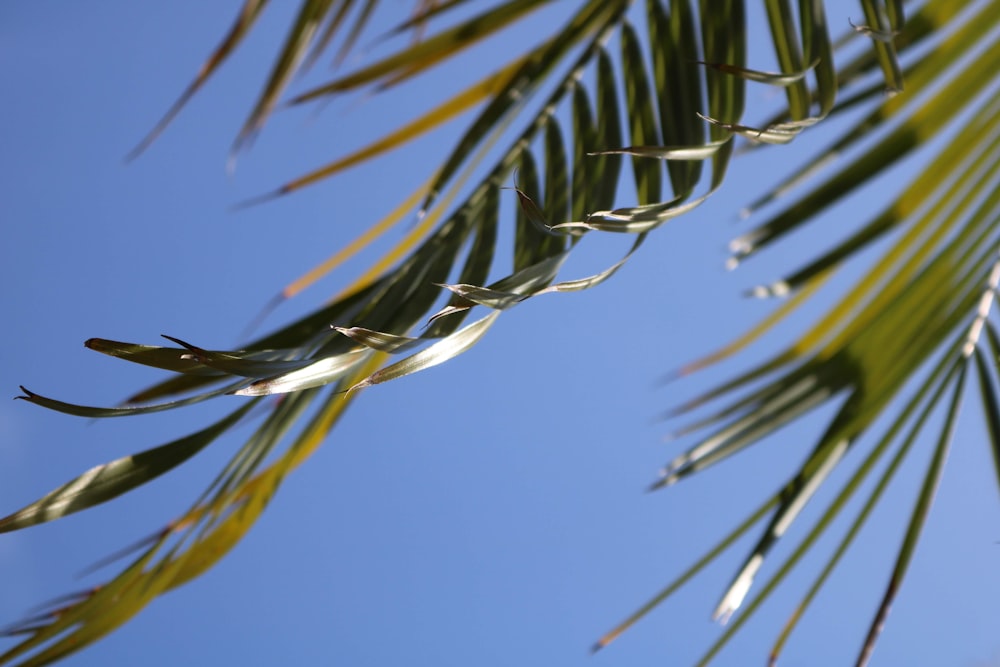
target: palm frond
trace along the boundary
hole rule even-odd
[[[844,134],[832,150],[837,152],[864,136],[871,144],[864,152],[757,228],[733,241],[733,266],[807,222],[938,135],[950,136],[905,190],[843,242],[787,278],[753,290],[759,296],[810,294],[871,242],[895,230],[896,239],[857,284],[823,318],[783,352],[719,388],[687,403],[687,410],[735,393],[740,397],[696,424],[693,431],[711,430],[666,467],[654,487],[667,486],[718,463],[824,403],[841,406],[797,474],[780,488],[769,522],[720,602],[716,615],[724,622],[740,608],[766,557],[847,450],[859,445],[894,401],[916,384],[920,401],[928,390],[935,392],[821,576],[803,600],[775,648],[774,661],[802,613],[852,540],[948,386],[954,387],[952,407],[920,495],[887,593],[857,662],[865,665],[915,544],[936,485],[970,356],[977,348],[996,288],[997,214],[995,195],[997,155],[993,144],[996,113],[990,28],[996,25],[995,7],[986,4],[951,22],[933,47],[905,63],[907,92],[885,100]],[[810,532],[703,659],[709,661],[754,612],[815,542],[902,428],[917,403],[917,398],[900,414]],[[920,7],[918,27],[936,13],[935,2]],[[609,640],[638,619],[634,617],[608,635]],[[752,382],[767,377],[765,387],[749,391]],[[705,361],[713,363],[732,353],[728,350]],[[784,193],[794,182],[775,187],[774,193]],[[804,299],[788,304],[800,308]]]
[[[852,541],[949,390],[952,397],[887,590],[858,659],[865,663],[920,536],[948,449],[969,365],[974,364],[997,460],[997,337],[990,316],[997,284],[999,135],[996,90],[1000,48],[990,37],[1000,18],[997,2],[974,3],[963,13],[944,0],[930,0],[904,17],[902,3],[861,1],[866,23],[856,27],[872,46],[837,69],[822,2],[770,0],[765,5],[779,71],[763,71],[746,62],[748,30],[740,0],[709,3],[585,0],[565,9],[566,19],[548,38],[514,53],[486,76],[365,147],[299,176],[264,198],[287,194],[408,143],[475,110],[464,132],[422,185],[385,219],[284,293],[288,297],[410,215],[419,221],[379,261],[328,305],[238,350],[210,350],[174,337],[169,348],[91,339],[89,349],[175,374],[115,408],[72,405],[25,390],[23,400],[85,417],[111,417],[167,410],[229,394],[252,397],[229,415],[191,436],[95,468],[0,521],[0,530],[23,529],[109,500],[175,468],[257,410],[264,413],[253,434],[194,504],[161,532],[108,584],[8,630],[25,638],[0,657],[0,664],[45,665],[91,643],[124,623],[155,597],[202,574],[231,549],[254,523],[285,476],[315,450],[359,391],[449,361],[479,342],[504,312],[535,296],[588,289],[612,277],[655,229],[695,209],[722,186],[738,141],[783,145],[829,117],[866,105],[868,111],[804,172],[821,180],[783,209],[732,242],[732,267],[748,260],[928,145],[934,152],[921,174],[878,213],[786,278],[753,289],[756,296],[791,296],[769,319],[724,350],[684,368],[682,374],[735,355],[820,291],[820,287],[877,240],[893,237],[879,261],[820,319],[782,352],[681,406],[679,416],[711,403],[722,404],[683,431],[693,444],[667,464],[654,488],[666,487],[719,463],[825,404],[838,411],[791,477],[704,557],[597,644],[604,647],[766,518],[763,531],[716,608],[717,619],[734,622],[704,656],[706,664],[800,562],[891,448],[897,452],[776,643],[772,659]],[[440,3],[399,26],[389,37],[435,26],[432,31],[374,62],[289,98],[293,106],[364,90],[383,91],[449,62],[464,50],[521,21],[546,4],[540,0],[508,0],[468,17],[455,13],[461,2]],[[265,125],[294,78],[332,49],[339,63],[365,32],[376,2],[310,0],[303,3],[233,149],[244,148]],[[754,581],[808,503],[852,450],[867,447],[868,454],[797,547],[747,603]],[[632,234],[635,240],[622,260],[590,276],[565,280],[560,273],[567,259],[594,231]],[[228,34],[178,101],[138,150],[155,137],[251,31],[266,3],[247,0]],[[766,123],[745,119],[746,83],[774,86],[785,93],[784,107]],[[504,198],[514,201],[509,269],[497,265]],[[749,207],[756,212],[805,184],[800,174],[778,184]],[[823,174],[828,155],[853,151],[857,155],[833,174]],[[876,443],[869,445],[885,414],[894,415]],[[631,161],[631,187],[623,188],[625,157]],[[464,321],[477,306],[489,312],[469,324]],[[281,394],[273,404],[256,397]]]

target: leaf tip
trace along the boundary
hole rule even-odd
[[[292,191],[291,187],[284,185],[272,191],[240,201],[230,207],[230,211],[235,212],[272,201],[285,195]]]
[[[590,652],[592,655],[606,647],[618,638],[628,626],[626,623],[605,634],[591,646]]]
[[[654,482],[650,483],[645,489],[646,493],[651,493],[656,491],[667,486],[671,483],[670,478],[664,474],[661,473],[661,476],[657,478]]]
[[[369,378],[363,380],[342,391],[338,392],[343,394],[345,399],[355,392],[376,384]]]
[[[722,625],[726,625],[733,615],[740,607],[748,594],[756,574],[763,562],[763,555],[757,552],[750,559],[728,589],[712,615],[712,619]]]

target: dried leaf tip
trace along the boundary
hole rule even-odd
[[[590,651],[593,654],[606,647],[618,638],[631,624],[631,623],[627,621],[606,634],[593,644]]]

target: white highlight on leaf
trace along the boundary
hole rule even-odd
[[[968,358],[974,352],[982,331],[983,327],[991,309],[1000,280],[1000,261],[996,261],[993,266],[986,288],[980,298],[977,309],[977,314],[970,327],[962,351],[963,357]]]
[[[812,408],[827,398],[831,392],[826,388],[815,391],[819,380],[814,374],[801,379],[770,400],[758,405],[749,413],[687,451],[676,457],[659,472],[660,479],[653,487],[671,486],[683,476],[704,468],[727,455],[727,448],[731,448],[734,438],[748,442],[745,436],[748,428],[763,432],[772,427],[767,423],[777,415],[783,422]],[[800,399],[804,399],[796,406],[792,405]]]
[[[820,467],[809,479],[794,500],[788,507],[782,517],[775,525],[772,531],[773,537],[778,538],[782,536],[816,491],[845,453],[850,442],[846,439],[842,439],[834,446],[833,450]]]
[[[424,349],[404,359],[378,371],[351,387],[349,391],[353,391],[415,373],[440,364],[465,352],[481,339],[503,311],[495,310],[485,317],[470,324]]]
[[[749,254],[752,250],[752,244],[748,241],[746,237],[740,237],[730,241],[729,246],[730,252],[737,255],[744,255]]]
[[[115,469],[131,463],[132,456],[122,459],[93,467],[65,486],[45,496],[40,502],[42,513],[43,521],[49,521],[63,516],[72,501],[76,499],[91,483],[97,477],[102,474],[113,474]]]
[[[750,559],[729,588],[711,617],[721,625],[725,625],[742,604],[751,587],[753,580],[764,560],[762,555],[757,554]]]
[[[363,347],[322,359],[302,369],[267,379],[257,381],[235,392],[236,395],[249,396],[261,396],[296,391],[321,386],[341,378],[359,365],[372,354],[371,350]]]
[[[774,296],[779,298],[787,296],[790,290],[788,283],[783,280],[782,281],[778,281],[772,284],[771,288],[771,292]]]
[[[782,280],[768,285],[759,285],[752,288],[751,295],[756,298],[763,299],[771,297],[776,297],[781,298],[787,296],[790,291],[790,287],[786,281]]]
[[[793,501],[785,510],[781,518],[774,526],[771,532],[772,537],[776,539],[782,536],[820,485],[840,460],[848,448],[849,440],[843,439],[835,443],[832,450],[817,470],[809,479]],[[754,579],[764,560],[764,553],[754,553],[739,572],[720,602],[713,614],[713,619],[724,626],[734,613],[741,606],[751,587]]]

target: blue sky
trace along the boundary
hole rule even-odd
[[[458,360],[421,374],[364,391],[318,454],[289,479],[252,533],[223,563],[201,579],[157,601],[124,629],[66,662],[73,665],[142,664],[549,665],[689,665],[720,631],[708,617],[754,537],[748,539],[603,653],[588,657],[590,644],[697,557],[795,466],[824,423],[813,417],[703,476],[654,495],[641,492],[679,446],[661,442],[670,427],[652,417],[740,368],[735,364],[663,387],[655,383],[667,370],[719,346],[767,312],[768,304],[739,296],[746,287],[774,278],[810,254],[821,234],[803,235],[731,274],[723,269],[726,244],[739,230],[736,212],[762,184],[758,176],[795,168],[791,152],[763,163],[739,160],[725,189],[697,213],[660,230],[612,281],[587,293],[536,298],[505,314],[482,343]],[[92,6],[66,2],[6,2],[0,9],[0,79],[6,100],[0,107],[1,284],[6,340],[0,351],[0,380],[11,397],[19,384],[63,400],[109,405],[156,376],[81,348],[89,336],[155,344],[164,332],[207,347],[235,347],[245,326],[276,291],[362,231],[427,176],[426,152],[446,147],[447,135],[281,201],[236,212],[231,207],[359,144],[385,124],[410,117],[440,95],[447,80],[408,87],[405,105],[362,100],[278,115],[230,176],[225,169],[226,154],[287,24],[289,7],[272,7],[259,32],[145,155],[127,166],[122,159],[180,92],[232,19],[229,3],[108,3]],[[875,657],[883,665],[1000,665],[995,599],[1000,592],[997,493],[984,435],[971,409],[964,420],[924,540]],[[39,602],[101,581],[77,576],[87,565],[155,530],[189,505],[239,443],[245,429],[128,499],[0,539],[0,571],[5,574],[0,620],[14,620]],[[0,512],[11,512],[95,464],[171,440],[206,424],[218,407],[96,423],[48,412],[23,402],[0,401]],[[839,665],[853,659],[883,588],[929,447],[917,455],[786,650],[783,665]],[[817,564],[810,560],[720,657],[718,665],[759,664]],[[317,305],[364,268],[368,254],[271,316],[271,326]],[[570,278],[602,269],[622,255],[627,239],[594,236],[568,269]],[[767,105],[769,92],[752,89],[750,104]],[[474,55],[483,61],[504,48],[502,41]]]

